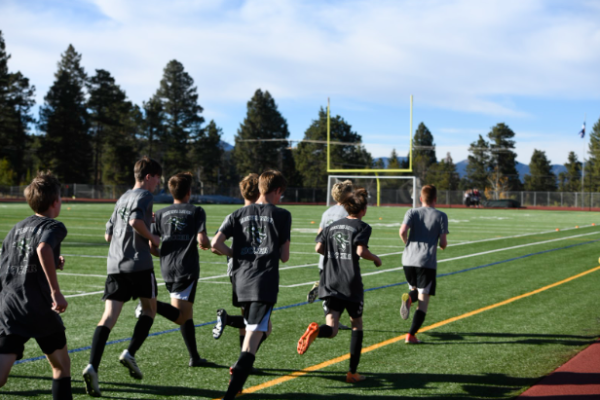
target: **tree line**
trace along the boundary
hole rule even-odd
[[[0,185],[27,184],[38,169],[52,170],[64,183],[73,183],[129,185],[133,180],[133,164],[143,154],[162,162],[165,178],[179,171],[191,171],[203,185],[224,186],[236,185],[241,176],[269,168],[282,170],[292,187],[326,187],[328,174],[326,165],[327,113],[322,107],[304,133],[304,139],[293,148],[287,123],[270,92],[257,89],[247,103],[247,112],[237,131],[233,151],[225,151],[221,140],[222,130],[214,120],[206,122],[196,86],[180,61],[172,60],[167,63],[155,93],[140,105],[133,104],[108,70],[96,69],[92,75],[81,66],[82,55],[71,45],[61,55],[52,84],[45,96],[37,118],[33,115],[35,88],[22,73],[9,71],[9,56],[0,30],[0,181]],[[543,151],[535,150],[530,165],[530,174],[523,185],[517,175],[514,132],[503,123],[497,125],[484,137],[471,144],[466,177],[460,180],[450,154],[438,161],[433,136],[422,122],[414,134],[413,175],[444,190],[503,187],[512,190],[580,190],[581,164],[574,153],[569,154],[566,172],[554,177],[550,164]],[[336,115],[330,118],[331,146],[331,166],[337,168],[383,168],[382,159],[374,159],[362,143],[362,138],[343,117]],[[590,143],[590,160],[586,162],[586,187],[597,191],[600,179],[600,120],[593,128]],[[407,168],[406,159],[401,159],[393,149],[387,169]]]

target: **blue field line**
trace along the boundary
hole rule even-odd
[[[570,245],[558,248],[546,250],[508,259],[496,262],[447,273],[437,275],[437,277],[444,277],[480,269],[526,258],[534,256],[571,248],[588,244],[599,242],[599,239],[589,241]],[[363,291],[366,292],[388,288],[408,284],[405,280],[404,282],[397,283],[366,289]],[[273,311],[283,310],[305,305],[310,304],[307,302],[301,302],[284,306],[274,308]],[[47,358],[44,356],[37,357],[15,361],[14,365],[26,363],[41,360]],[[181,329],[179,327],[167,330],[148,334],[149,337],[153,336],[157,336],[178,331]],[[106,342],[107,345],[116,344],[132,340],[130,338],[125,338]],[[86,346],[81,348],[73,349],[68,351],[69,354],[83,351],[90,350],[92,346]],[[216,324],[216,320],[195,325],[195,327],[203,327],[203,326]]]

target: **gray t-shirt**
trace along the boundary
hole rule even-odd
[[[323,214],[319,227],[323,230],[329,226],[334,222],[344,218],[348,216],[348,214],[344,207],[340,205],[334,205],[326,210]],[[325,256],[321,255],[319,261],[319,269],[323,270],[324,264],[324,257]]]
[[[403,266],[421,267],[432,269],[437,269],[437,248],[439,239],[442,234],[448,234],[448,218],[445,213],[431,207],[422,207],[408,210],[402,223],[407,225],[410,229],[406,246],[402,256],[402,262]]]
[[[150,232],[152,221],[153,194],[144,189],[132,189],[123,194],[117,202],[113,213],[106,225],[106,233],[112,236],[109,249],[107,264],[108,274],[129,273],[153,269],[153,263],[148,240],[139,235],[129,224],[129,220],[142,219]]]
[[[40,243],[45,243],[52,248],[56,267],[58,266],[61,243],[68,233],[64,224],[54,219],[33,215],[18,223],[10,231],[3,242],[0,258],[0,335],[17,335],[27,338],[35,338],[44,337],[65,330],[61,317],[52,308],[53,303],[50,287],[38,256],[37,249]]]

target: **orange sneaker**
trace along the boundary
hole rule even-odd
[[[402,319],[406,320],[409,318],[411,305],[412,305],[412,301],[409,294],[408,293],[404,293],[403,295],[402,293],[402,301],[400,309],[400,315]]]
[[[418,344],[422,343],[415,335],[407,334],[405,341],[406,344]]]
[[[308,327],[306,331],[298,341],[297,350],[298,354],[302,355],[307,351],[309,347],[318,335],[319,330],[319,326],[316,322],[312,322]]]
[[[362,381],[363,381],[367,378],[364,376],[360,375],[357,373],[352,374],[351,372],[348,372],[346,376],[346,382],[349,383],[356,383]]]

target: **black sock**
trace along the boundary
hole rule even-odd
[[[93,336],[90,354],[90,359],[89,363],[93,366],[95,371],[98,372],[99,365],[101,361],[105,346],[111,331],[108,327],[104,326],[97,326]]]
[[[413,304],[417,302],[418,300],[418,289],[417,291],[416,289],[409,292],[409,295]]]
[[[181,325],[180,331],[188,351],[190,357],[195,359],[200,358],[197,348],[197,343],[195,335],[195,328],[194,323],[192,319],[188,319],[185,323]]]
[[[180,315],[180,310],[170,304],[164,302],[158,301],[157,302],[157,314],[158,314],[173,322],[177,321]]]
[[[244,343],[245,337],[245,335],[240,335],[239,338],[240,344],[240,348],[242,348]]]
[[[329,338],[332,336],[333,332],[333,328],[325,324],[324,324],[319,327],[319,332],[317,337]]]
[[[415,335],[422,325],[425,319],[426,313],[420,310],[417,310],[414,315],[411,327],[409,332],[411,335]]]
[[[243,329],[246,327],[243,316],[234,316],[228,315],[227,317],[227,321],[226,325],[234,327],[234,328]]]
[[[234,366],[232,372],[232,376],[230,381],[229,386],[223,400],[231,400],[235,398],[239,391],[241,391],[246,380],[252,368],[253,364],[255,360],[255,356],[249,352],[241,352],[240,356],[238,360]]]
[[[363,330],[353,330],[352,333],[351,338],[350,351],[351,355],[350,360],[350,371],[352,374],[356,373],[357,367],[359,363],[361,355],[362,346],[363,338]]]
[[[52,396],[53,400],[72,400],[71,377],[64,377],[66,378],[53,379],[52,384]]]
[[[268,337],[267,333],[265,332],[263,332],[263,335],[257,347],[257,353],[260,348],[262,344]]]
[[[134,328],[133,334],[128,350],[133,357],[137,351],[142,345],[146,339],[152,326],[154,319],[146,315],[141,315],[136,324]]]

